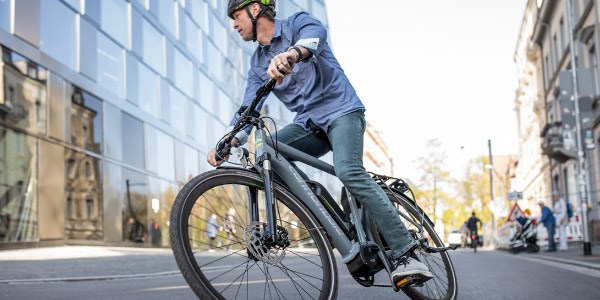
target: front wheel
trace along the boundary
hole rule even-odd
[[[447,251],[435,253],[429,253],[425,248],[421,247],[416,253],[420,261],[428,266],[433,278],[425,282],[420,286],[413,285],[403,288],[403,292],[413,299],[442,300],[457,299],[457,281],[454,267]],[[444,244],[436,232],[432,223],[422,210],[421,208],[415,206],[412,201],[404,194],[388,190],[386,193],[402,217],[400,217],[406,228],[418,239],[426,238],[428,246],[433,248],[444,247]],[[407,215],[408,219],[403,217]],[[418,229],[422,226],[422,230]]]
[[[277,230],[287,243],[275,245],[268,242],[265,232],[266,213],[262,180],[256,172],[244,169],[217,169],[197,176],[185,185],[176,197],[170,217],[170,237],[176,261],[184,277],[196,295],[203,299],[336,299],[338,276],[332,249],[325,234],[315,217],[294,195],[278,184],[274,184],[274,195],[277,200]],[[256,207],[253,211],[258,212],[257,218],[250,220],[250,207]]]

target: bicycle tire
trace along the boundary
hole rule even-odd
[[[402,291],[412,299],[441,300],[449,300],[457,298],[457,282],[455,270],[449,255],[447,251],[436,253],[426,253],[422,248],[414,253],[416,253],[420,261],[427,265],[434,277],[426,282],[420,287],[414,285],[403,288]],[[405,194],[394,191],[386,190],[388,197],[399,211],[410,217],[414,221],[422,226],[426,235],[418,238],[426,237],[432,247],[445,247],[442,241],[435,231],[432,223],[420,207],[414,205],[414,201],[409,198]],[[400,217],[408,230],[414,230],[417,228],[405,219]]]
[[[195,294],[201,299],[252,299],[274,297],[274,298],[335,299],[337,295],[338,273],[332,249],[325,233],[312,213],[290,192],[279,184],[274,183],[274,194],[278,201],[278,216],[277,225],[286,229],[291,237],[289,247],[283,249],[287,255],[281,257],[281,262],[265,262],[250,255],[246,242],[248,233],[240,236],[240,232],[251,231],[257,225],[249,225],[248,190],[255,188],[259,195],[264,197],[262,180],[256,172],[247,169],[229,168],[221,168],[204,173],[192,179],[181,189],[176,198],[171,212],[169,229],[174,256],[183,276]],[[208,222],[205,218],[208,212],[214,213],[224,222],[228,220],[222,209],[228,206],[235,209],[234,227],[239,230],[232,230],[231,235],[226,238],[224,233],[219,233],[219,239],[225,241],[229,240],[229,247],[207,244]],[[264,199],[258,198],[260,220],[265,220]]]

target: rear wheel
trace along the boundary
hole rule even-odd
[[[403,288],[403,292],[413,299],[441,299],[448,300],[457,298],[457,283],[455,271],[449,255],[447,251],[436,253],[428,253],[422,246],[416,253],[420,261],[427,265],[433,275],[433,278],[423,283],[421,286],[413,285]],[[400,219],[401,219],[407,229],[418,239],[426,238],[428,245],[433,248],[440,247],[444,247],[444,244],[435,231],[433,225],[429,219],[421,209],[414,206],[413,202],[404,194],[388,191],[387,195],[401,215]],[[408,220],[402,216],[408,216]],[[418,228],[422,227],[422,233]]]
[[[288,245],[272,245],[265,241],[264,230],[266,214],[262,181],[257,173],[243,169],[218,169],[200,175],[188,182],[178,194],[172,209],[170,220],[170,233],[173,251],[178,265],[184,277],[197,296],[202,299],[335,299],[337,292],[337,270],[331,247],[318,222],[312,214],[296,197],[278,184],[274,184],[274,193],[277,200],[277,227],[280,234],[287,236]],[[250,197],[257,199],[259,220],[250,220]],[[213,240],[208,236],[214,236],[215,231],[218,235]],[[213,215],[217,221],[210,221]]]

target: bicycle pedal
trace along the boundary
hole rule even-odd
[[[395,282],[394,283],[396,287],[401,289],[402,288],[409,286],[420,287],[422,287],[424,283],[430,279],[432,278],[430,277],[423,276],[419,274],[412,274],[414,275],[409,275]]]

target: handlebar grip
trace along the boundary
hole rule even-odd
[[[217,146],[215,155],[215,159],[218,161],[226,160],[225,159],[230,153],[232,136],[229,137],[221,141]]]

